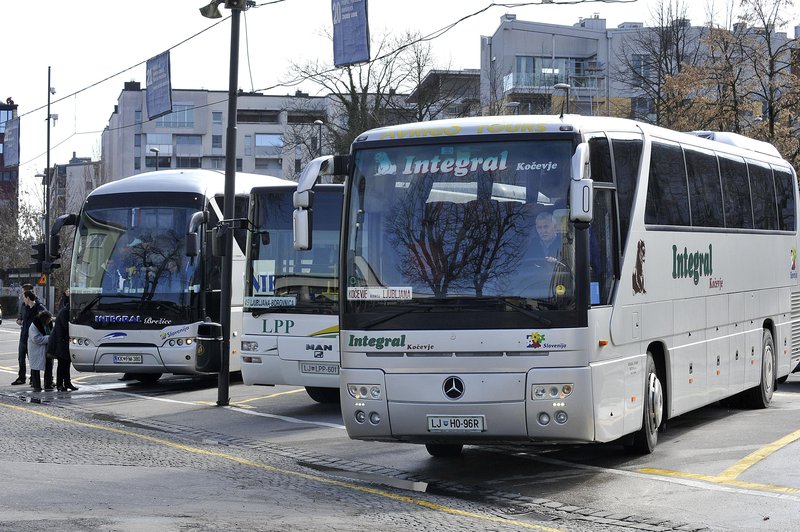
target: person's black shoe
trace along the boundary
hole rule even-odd
[[[54,385],[55,384],[51,381],[44,384],[44,388],[47,390],[49,389],[53,389]]]
[[[79,388],[71,384],[70,384],[65,387],[65,391],[75,391],[79,389]]]
[[[25,379],[23,378],[19,378],[17,379],[10,384],[12,385],[22,385],[26,383]]]
[[[52,384],[50,385],[45,385],[44,390],[47,391],[52,391],[54,388]]]
[[[39,386],[32,386],[34,392],[41,392],[42,390],[43,389]]]

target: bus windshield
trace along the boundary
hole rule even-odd
[[[463,319],[463,312],[485,315],[494,312],[502,327],[521,326],[511,316],[539,319],[543,324],[553,325],[556,313],[575,310],[575,233],[569,221],[567,200],[570,182],[570,159],[574,149],[572,136],[548,140],[412,145],[357,151],[349,192],[346,272],[343,277],[348,282],[343,327],[366,328],[379,324],[384,328],[409,328],[442,327],[430,321],[430,313],[454,313],[453,328],[474,327],[473,321]]]
[[[202,257],[185,257],[185,237],[191,215],[203,207],[193,194],[162,194],[158,200],[149,194],[142,198],[136,198],[129,194],[92,197],[82,211],[76,235],[71,274],[71,291],[74,311],[88,310],[87,304],[98,310],[113,303],[118,309],[127,299],[131,310],[141,311],[144,305],[160,304],[159,312],[169,313],[178,308],[189,308],[193,295],[200,292],[200,269],[196,268]]]
[[[296,251],[293,246],[292,213],[293,209],[292,198],[295,189],[256,189],[253,194],[252,217],[255,227],[251,237],[249,253],[248,276],[251,282],[247,283],[244,310],[258,314],[269,312],[320,313],[338,314],[338,260],[342,197],[342,187],[335,185],[329,187],[322,185],[315,189],[313,204],[312,250]]]

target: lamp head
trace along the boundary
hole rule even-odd
[[[219,10],[218,6],[221,0],[212,0],[209,4],[199,9],[201,15],[207,18],[213,19],[222,18],[222,15]]]

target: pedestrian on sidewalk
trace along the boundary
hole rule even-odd
[[[52,327],[52,315],[46,310],[42,310],[35,315],[29,328],[28,343],[28,353],[31,369],[31,377],[33,390],[38,392],[42,390],[40,372],[45,370],[46,362],[46,351]]]
[[[25,293],[33,293],[33,285],[24,283],[20,289],[20,301],[16,323],[21,327],[21,331],[18,349],[18,361],[19,367],[18,378],[10,384],[15,385],[20,385],[25,384],[27,371],[26,362],[28,351],[27,345],[28,333],[28,329],[30,325],[30,321],[25,322],[30,309],[26,302]]]

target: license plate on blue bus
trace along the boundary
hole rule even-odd
[[[485,416],[481,415],[427,415],[428,432],[481,432],[485,431]]]
[[[114,364],[142,364],[142,355],[134,354],[125,354],[123,355],[113,355],[113,360]]]

